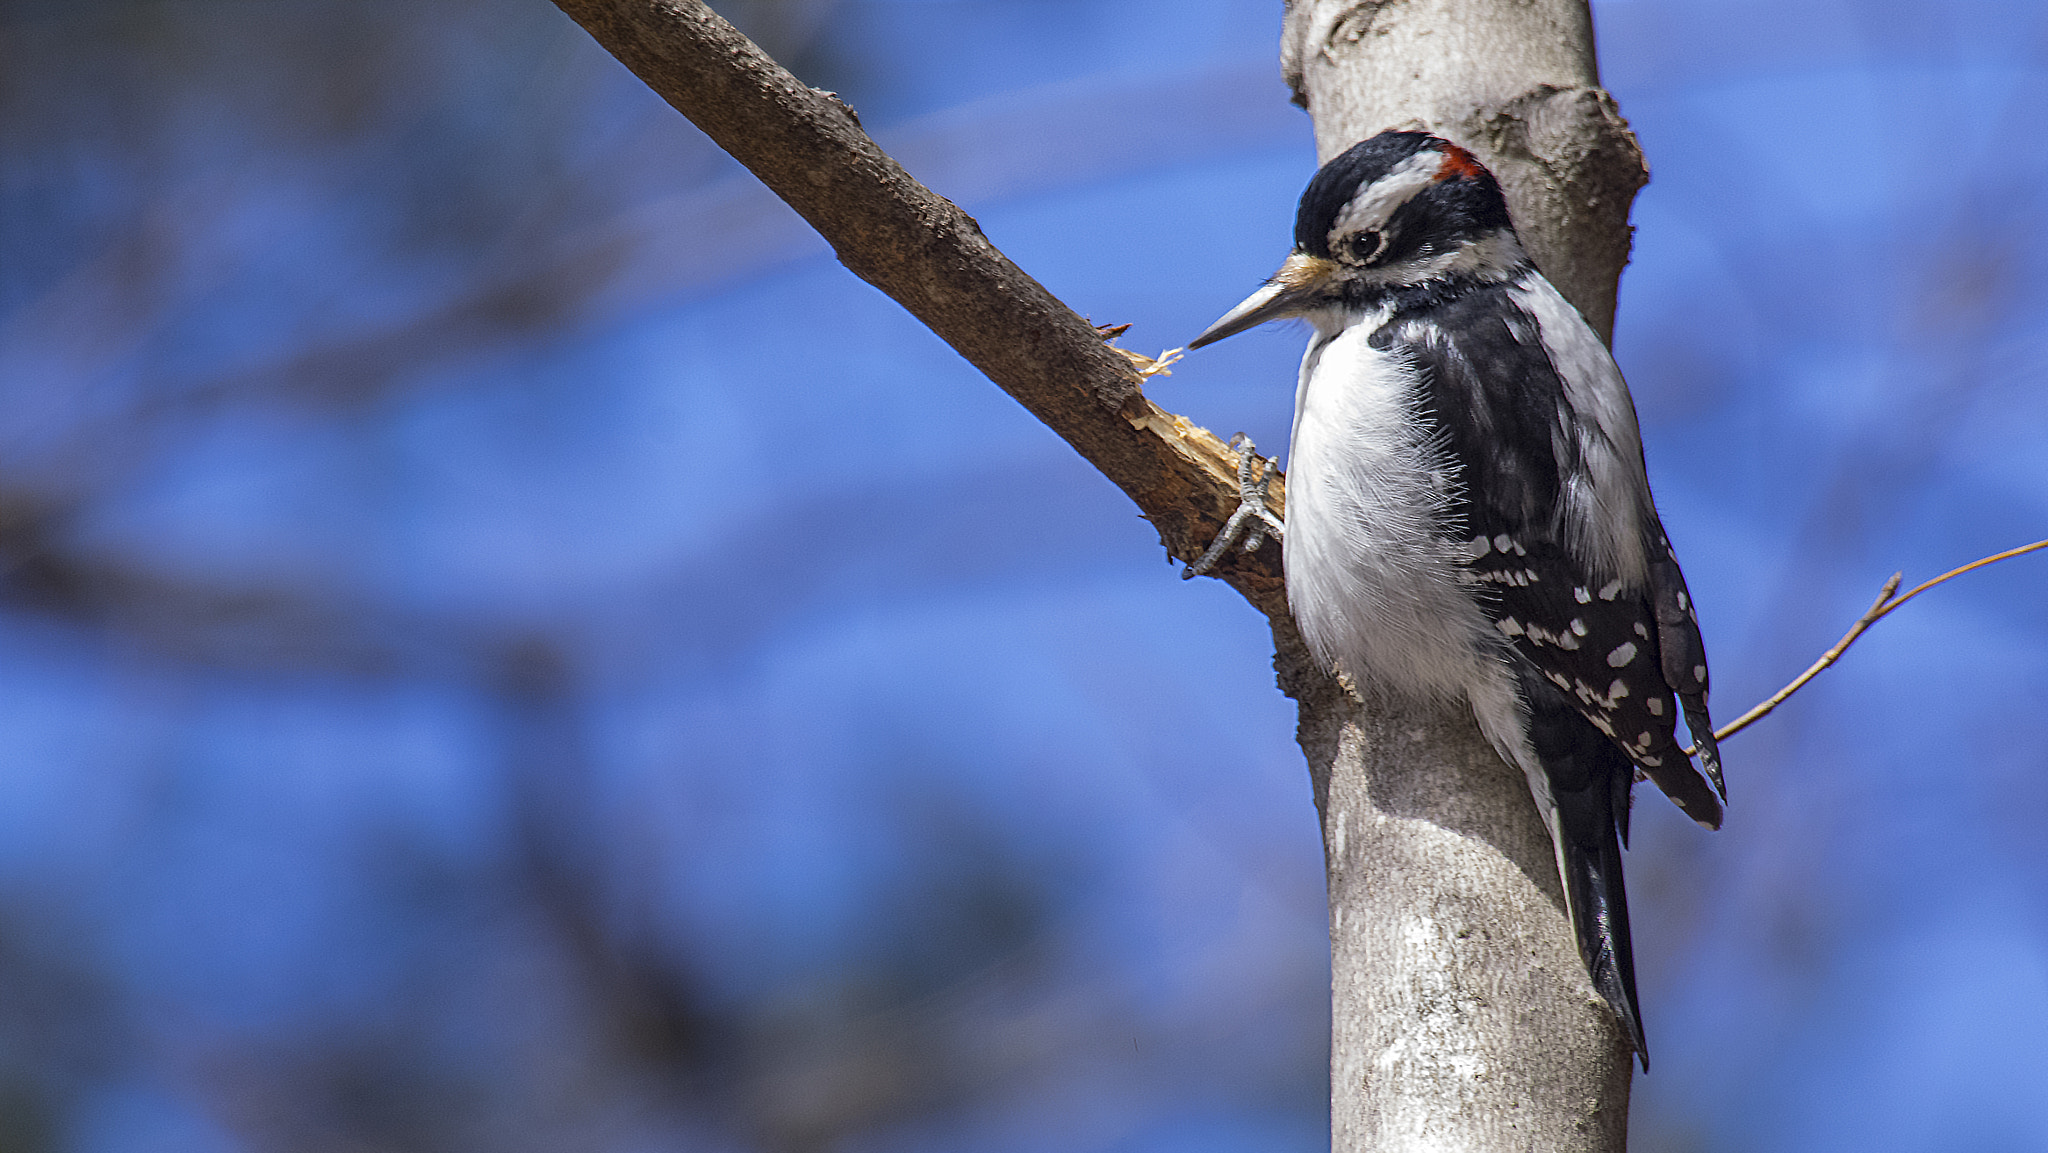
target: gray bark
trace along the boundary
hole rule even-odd
[[[1631,1061],[1617,1024],[1590,984],[1573,942],[1551,847],[1521,778],[1484,744],[1468,712],[1385,699],[1366,702],[1282,661],[1282,685],[1300,702],[1300,738],[1316,781],[1328,867],[1333,971],[1332,1148],[1336,1151],[1616,1151],[1624,1148]],[[1424,128],[1470,148],[1501,179],[1517,226],[1539,266],[1605,337],[1611,330],[1616,284],[1629,248],[1628,206],[1647,175],[1631,135],[1596,77],[1590,16],[1584,0],[1295,0],[1287,6],[1282,70],[1314,121],[1320,160],[1387,128]]]

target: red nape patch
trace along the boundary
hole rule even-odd
[[[1444,158],[1433,180],[1438,182],[1450,179],[1477,179],[1483,175],[1484,169],[1471,153],[1453,144],[1445,143],[1439,146]]]

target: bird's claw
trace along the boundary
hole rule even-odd
[[[1273,474],[1273,461],[1257,456],[1252,440],[1241,433],[1232,438],[1229,446],[1239,453],[1238,475],[1241,503],[1202,555],[1184,567],[1181,578],[1188,579],[1205,573],[1242,537],[1242,551],[1249,553],[1257,550],[1269,535],[1276,539],[1283,537],[1284,522],[1267,508],[1265,503]]]

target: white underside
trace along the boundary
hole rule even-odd
[[[1422,426],[1412,406],[1414,367],[1406,358],[1373,349],[1367,340],[1385,318],[1310,317],[1319,329],[1303,360],[1287,472],[1287,527],[1284,543],[1289,602],[1311,651],[1364,685],[1405,697],[1468,702],[1484,735],[1508,762],[1521,768],[1555,841],[1555,810],[1546,779],[1526,741],[1522,711],[1510,679],[1505,644],[1462,581],[1462,543],[1444,539],[1440,526],[1456,482],[1445,459],[1418,435]]]

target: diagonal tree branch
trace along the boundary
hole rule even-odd
[[[1216,437],[1155,406],[1141,393],[1139,372],[1090,325],[1004,256],[965,212],[913,179],[862,130],[856,114],[835,95],[805,86],[699,0],[556,0],[560,7],[654,90],[754,173],[818,230],[849,270],[892,297],[1063,438],[1133,499],[1177,558],[1195,558],[1237,507],[1237,455]],[[1286,632],[1291,632],[1276,547],[1232,554],[1214,570]],[[1277,484],[1268,501],[1278,510],[1284,498]]]

